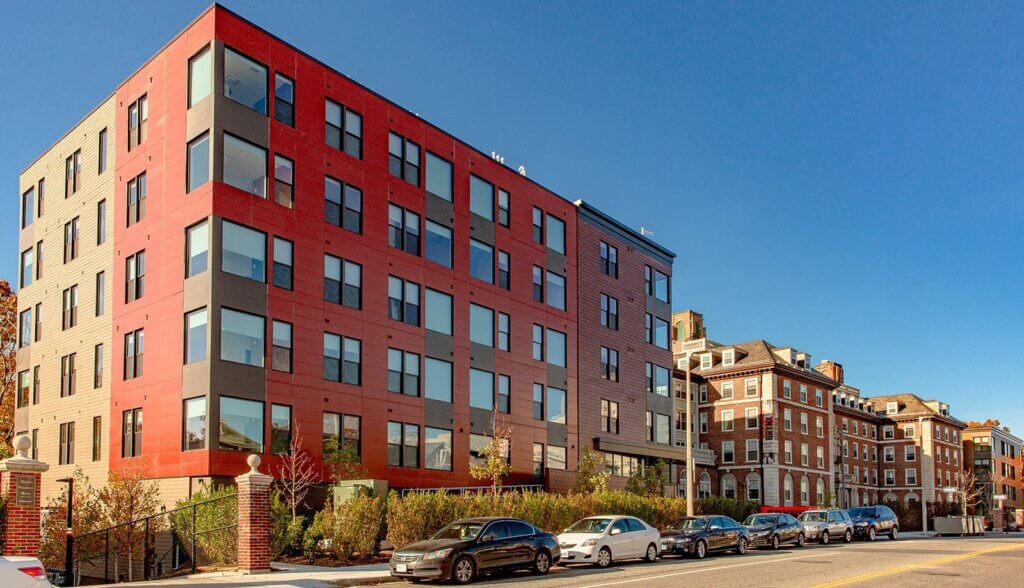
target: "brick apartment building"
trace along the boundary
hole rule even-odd
[[[673,254],[583,202],[570,202],[218,5],[206,10],[21,174],[19,386],[15,430],[32,435],[38,458],[54,464],[43,478],[44,497],[57,493],[56,481],[80,466],[96,480],[125,463],[139,463],[160,483],[165,501],[186,495],[199,483],[244,472],[246,454],[260,452],[271,472],[295,435],[315,458],[339,446],[358,453],[367,475],[399,487],[476,486],[469,464],[489,438],[492,409],[514,426],[510,483],[537,482],[549,471],[573,470],[581,445],[606,451],[609,467],[623,476],[644,460],[681,454],[673,443],[669,319]]]
[[[1024,474],[1021,470],[1024,441],[1011,433],[1008,427],[1002,427],[998,420],[988,420],[984,422],[969,422],[963,433],[963,456],[965,466],[973,469],[977,484],[983,488],[983,492],[978,509],[981,514],[988,514],[999,507],[999,502],[992,496],[1005,495],[1002,505],[1007,515],[1006,521],[1015,520],[1024,527]]]

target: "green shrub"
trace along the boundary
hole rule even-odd
[[[177,501],[176,506],[177,511],[171,515],[171,526],[181,541],[186,552],[200,565],[226,565],[234,562],[237,549],[237,500],[232,496],[237,492],[233,486],[209,485],[204,487],[190,498]],[[192,533],[193,509],[183,507],[214,499],[231,496],[195,507],[195,530],[199,533],[196,537],[194,549],[192,543]]]
[[[270,516],[270,529],[271,557],[275,558],[282,554],[288,546],[289,540],[289,526],[291,522],[291,515],[289,505],[283,501],[281,494],[274,489],[271,493]]]
[[[728,516],[737,521],[741,522],[750,515],[756,513],[759,509],[758,502],[731,499],[717,496],[712,496],[696,500],[695,509],[695,514],[716,514]]]
[[[338,504],[324,516],[324,533],[330,540],[332,550],[339,560],[346,561],[357,553],[364,557],[369,557],[376,553],[384,529],[386,500],[382,497],[357,496]]]
[[[302,536],[301,545],[302,552],[311,562],[320,552],[322,543],[325,538],[324,525],[325,514],[330,512],[331,506],[329,501],[324,511],[320,511],[315,513],[309,525],[305,530]]]

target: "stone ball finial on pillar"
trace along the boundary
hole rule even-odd
[[[30,450],[32,446],[32,442],[29,436],[25,435],[18,435],[13,442],[13,447],[20,457],[28,458]]]
[[[247,463],[250,468],[250,473],[259,473],[258,468],[261,463],[261,459],[259,455],[255,454],[251,454],[247,459]]]

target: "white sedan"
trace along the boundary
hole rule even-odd
[[[39,560],[31,557],[9,556],[0,558],[0,586],[7,588],[46,588],[51,586],[47,578],[45,569]]]
[[[658,555],[659,531],[638,518],[626,516],[609,515],[586,518],[575,523],[557,537],[562,551],[560,563],[564,564],[575,563],[589,563],[601,567],[606,567],[614,561],[635,558],[642,558],[649,562],[654,562]]]

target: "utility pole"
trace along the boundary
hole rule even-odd
[[[685,465],[686,471],[685,481],[686,487],[685,491],[686,499],[687,516],[690,517],[694,516],[694,506],[693,493],[695,469],[693,466],[693,453],[692,449],[693,443],[692,397],[691,382],[691,363],[690,365],[691,352],[687,351],[685,354],[686,368],[686,382],[685,387],[686,409],[686,461]]]
[[[66,587],[74,586],[73,553],[74,546],[73,525],[73,502],[74,480],[73,476],[57,480],[59,482],[67,483],[68,487],[67,503],[66,508],[66,531],[65,554],[65,567],[63,581],[62,585]]]

